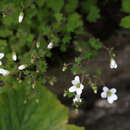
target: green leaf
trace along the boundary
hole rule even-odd
[[[97,1],[98,0],[85,0],[84,2],[83,0],[82,7],[83,5],[83,10],[87,12],[89,11],[92,6],[96,5]]]
[[[81,60],[82,60],[81,57],[76,57],[75,60],[76,63],[79,64],[80,64]]]
[[[122,8],[124,12],[129,13],[130,13],[130,0],[122,0]]]
[[[55,12],[59,12],[63,7],[64,3],[64,0],[55,0],[57,1],[53,0],[47,0],[46,4],[47,4],[49,8],[53,9]]]
[[[94,38],[90,38],[88,42],[88,45],[89,43],[90,47],[92,47],[92,48],[97,50],[101,48],[102,46],[101,41],[100,43],[99,39]]]
[[[37,65],[38,67],[38,71],[39,69],[40,73],[42,73],[46,72],[47,67],[47,63],[44,61],[39,61],[39,64]]]
[[[57,13],[56,12],[55,17],[58,22],[61,22],[63,18],[63,14],[61,13]]]
[[[125,28],[130,28],[130,16],[126,16],[122,18],[121,21],[120,25]]]
[[[1,52],[5,51],[6,47],[7,47],[7,43],[6,40],[0,40],[0,50]]]
[[[96,22],[96,20],[100,18],[100,10],[97,6],[97,0],[85,0],[84,2],[83,0],[82,7],[82,8],[85,14],[86,12],[87,16],[87,20],[90,22]]]
[[[12,33],[12,31],[6,28],[1,28],[0,31],[0,37],[7,37],[11,35]]]
[[[69,0],[65,7],[67,13],[68,11],[70,13],[75,11],[78,6],[78,0]]]
[[[19,10],[16,6],[15,8],[15,4],[11,3],[13,4],[8,4],[5,6],[3,7],[5,7],[5,11],[8,10],[10,11],[6,14],[4,16],[2,19],[3,24],[6,26],[10,26],[11,28],[16,27],[16,26],[18,23]]]
[[[73,73],[74,74],[79,74],[79,73],[81,69],[79,65],[75,64],[74,64],[71,69],[71,70]]]
[[[62,130],[83,130],[83,128],[76,127],[72,125],[68,125],[67,123],[68,113],[67,109],[62,105],[60,104],[55,95],[54,95],[46,89],[47,88],[37,86],[32,92],[32,87],[27,84],[23,83],[14,83],[13,86],[8,87],[0,88],[0,130],[61,130],[62,127]]]
[[[37,3],[39,7],[43,6],[45,2],[45,0],[36,0],[36,4]]]
[[[68,33],[68,35],[64,35],[63,40],[62,38],[63,43],[69,43],[71,39],[71,37]]]
[[[88,17],[87,15],[87,20],[90,22],[96,22],[96,20],[100,18],[100,9],[95,6],[91,6],[91,8],[89,10]]]
[[[83,57],[83,59],[90,59],[94,57],[95,55],[96,57],[97,51],[93,50],[87,50],[82,53]]]
[[[66,26],[67,26],[67,31],[70,32],[74,32],[75,30],[76,29],[82,26],[83,24],[83,23],[79,14],[78,13],[74,13],[70,15],[69,14],[68,21],[68,22]]]

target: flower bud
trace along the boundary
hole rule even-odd
[[[15,61],[17,60],[17,56],[15,52],[13,52],[12,56],[12,60]]]
[[[18,22],[21,23],[23,21],[24,13],[22,12],[21,11],[18,18]]]
[[[53,44],[54,43],[50,42],[47,47],[48,49],[52,49],[53,48]]]
[[[24,70],[26,67],[26,65],[21,65],[17,68],[20,70]]]
[[[110,68],[112,69],[116,69],[118,66],[114,58],[111,58],[110,63]]]

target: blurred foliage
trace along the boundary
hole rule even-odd
[[[82,130],[84,129],[80,127],[76,127],[72,125],[68,125],[67,122],[67,118],[68,112],[66,108],[58,102],[57,98],[44,87],[39,86],[35,86],[35,88],[33,88],[27,83],[26,82],[22,83],[15,83],[11,85],[13,85],[17,86],[18,87],[10,86],[10,85],[5,87],[6,88],[0,88],[0,130],[49,130],[61,130],[62,127],[62,130]]]
[[[122,9],[124,12],[129,14],[129,15],[122,18],[121,21],[120,25],[125,28],[130,28],[130,0],[122,0]]]
[[[86,15],[86,19],[90,22],[96,22],[100,17],[100,10],[97,5],[97,0],[85,0],[82,4],[83,8],[83,12],[84,11]]]
[[[122,18],[120,25],[125,28],[130,28],[130,16],[125,16],[127,17]]]
[[[122,0],[122,10],[127,13],[130,13],[130,1],[128,0]]]

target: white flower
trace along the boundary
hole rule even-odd
[[[54,43],[50,42],[47,47],[48,49],[52,49],[53,48],[53,44]]]
[[[2,68],[0,68],[0,75],[1,73],[4,77],[5,76],[9,74],[9,71]]]
[[[73,98],[73,103],[78,103],[82,102],[82,98],[81,100],[80,95],[75,95],[74,100]]]
[[[108,103],[112,104],[112,103],[118,99],[118,97],[115,93],[118,91],[114,88],[109,89],[107,86],[104,86],[103,88],[103,92],[101,94],[102,99],[103,98],[107,98]]]
[[[22,64],[24,65],[21,65],[17,68],[20,70],[24,70],[26,67],[26,65]]]
[[[15,52],[13,52],[12,57],[13,61],[16,61],[17,60],[17,56]]]
[[[4,56],[4,53],[0,53],[0,58],[1,60]]]
[[[118,66],[114,58],[111,58],[110,63],[110,68],[112,69],[116,69]]]
[[[22,12],[21,11],[18,18],[18,22],[21,23],[23,21],[24,13]]]
[[[72,80],[72,84],[74,85],[69,88],[69,92],[76,92],[77,95],[81,95],[83,88],[84,90],[84,85],[80,83],[80,79],[79,76],[75,76],[74,80]]]

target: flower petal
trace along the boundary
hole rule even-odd
[[[84,89],[84,85],[82,84],[80,84],[80,89]]]
[[[108,103],[112,104],[114,102],[113,97],[114,96],[109,96],[107,99]]]
[[[118,98],[119,97],[115,94],[113,94],[112,97],[115,102]]]
[[[75,92],[76,90],[76,86],[73,86],[69,88],[69,92]]]
[[[75,80],[78,82],[80,82],[80,80],[79,76],[75,76]]]
[[[116,63],[114,66],[114,68],[115,70],[118,66]]]
[[[72,84],[75,86],[80,82],[75,81],[77,80],[72,80]]]
[[[110,90],[113,94],[117,92],[118,91],[114,88],[110,89]]]
[[[106,92],[102,92],[101,95],[102,98],[106,98],[107,97],[107,93]]]
[[[73,100],[74,103],[78,102],[82,102],[82,98],[81,100],[80,95],[76,95]]]
[[[6,76],[10,73],[8,72],[10,71],[0,68],[0,74],[4,75],[2,76]]]
[[[76,91],[77,95],[81,95],[82,91],[82,89],[81,88],[77,88]]]
[[[72,83],[75,87],[79,82],[80,84],[80,80],[79,76],[75,76],[74,80],[72,80]]]
[[[106,86],[104,86],[103,89],[104,92],[106,92],[110,89]]]
[[[110,68],[112,69],[116,69],[118,66],[115,60],[116,59],[111,58],[110,63]]]

